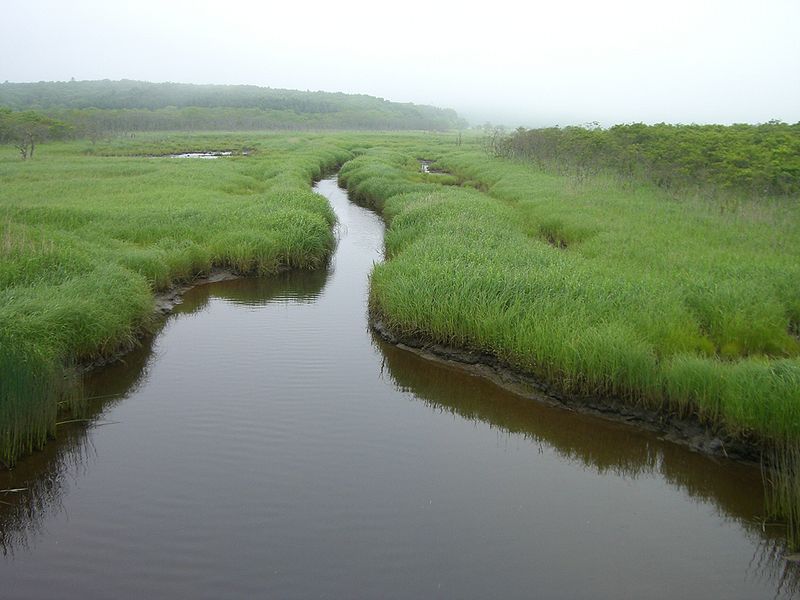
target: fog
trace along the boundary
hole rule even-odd
[[[762,122],[772,119],[800,122],[800,4],[799,0],[649,2],[641,0],[470,3],[466,2],[264,2],[229,0],[216,2],[143,0],[135,2],[28,0],[24,3],[6,3],[0,29],[0,80],[19,81],[119,78],[196,83],[256,84],[269,87],[365,93],[390,99],[452,107],[475,124],[490,121],[512,126],[563,125],[597,121],[604,125],[631,121],[701,123]]]

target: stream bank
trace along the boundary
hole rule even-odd
[[[27,489],[0,503],[0,575],[8,598],[48,597],[56,588],[62,598],[141,597],[251,598],[261,596],[528,598],[532,592],[551,598],[791,597],[798,588],[794,574],[782,559],[782,532],[766,519],[758,468],[697,454],[646,431],[530,401],[477,376],[390,345],[371,332],[367,322],[368,274],[383,257],[383,223],[377,214],[354,205],[332,179],[315,186],[330,200],[339,218],[337,248],[327,269],[213,283],[188,289],[158,334],[123,360],[90,373],[86,392],[102,398],[93,404],[92,424],[52,443],[13,472],[0,474],[0,489]]]

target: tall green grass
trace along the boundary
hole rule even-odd
[[[647,184],[621,185],[617,179],[600,176],[577,180],[533,169],[530,165],[486,157],[469,137],[463,147],[445,134],[338,134],[323,135],[155,134],[97,144],[49,144],[34,161],[22,163],[9,151],[0,148],[0,373],[1,460],[8,464],[52,435],[66,367],[129,344],[151,318],[153,291],[221,265],[245,273],[273,273],[289,267],[313,267],[323,262],[331,249],[333,214],[323,199],[310,192],[308,182],[347,160],[339,175],[355,198],[382,211],[390,225],[386,238],[387,262],[376,267],[372,277],[370,310],[396,333],[487,352],[571,395],[610,396],[638,405],[699,420],[713,430],[752,441],[774,458],[775,503],[783,515],[797,514],[800,499],[790,480],[800,437],[800,215],[796,202],[763,198],[734,206],[698,196],[677,197]],[[251,148],[251,155],[206,161],[142,157],[179,151],[234,149]],[[420,173],[422,159],[434,159],[443,173]]]
[[[517,368],[536,375],[564,393],[579,396],[613,397],[641,406],[700,420],[711,429],[750,440],[767,450],[800,447],[800,344],[797,338],[800,303],[800,207],[795,203],[760,199],[735,211],[701,198],[676,198],[648,185],[622,186],[608,179],[592,178],[579,183],[511,161],[489,158],[477,150],[409,147],[405,149],[372,149],[344,166],[339,176],[355,196],[382,210],[390,225],[386,239],[388,261],[373,270],[370,304],[373,314],[400,336],[413,336],[490,353]],[[416,158],[426,152],[462,186],[436,184],[436,178],[420,174]]]
[[[324,264],[333,245],[332,227],[335,218],[325,199],[311,192],[310,182],[352,156],[343,146],[311,136],[287,137],[206,136],[196,139],[159,135],[94,147],[91,155],[84,153],[85,143],[46,145],[34,161],[20,162],[9,149],[0,148],[0,450],[0,462],[10,466],[20,456],[41,446],[55,431],[59,404],[66,402],[71,366],[105,356],[134,343],[138,334],[152,323],[154,292],[221,266],[243,274],[271,274],[290,268],[313,268]],[[150,158],[137,155],[201,149],[252,147],[251,155],[210,160]]]

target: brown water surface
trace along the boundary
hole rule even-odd
[[[349,202],[334,180],[324,180],[316,188],[330,199],[340,219],[338,248],[328,271],[230,281],[194,288],[156,336],[122,362],[97,372],[87,384],[94,412],[92,424],[66,427],[63,436],[10,473],[0,474],[0,489],[26,488],[0,495],[0,597],[5,598],[597,598],[788,598],[797,587],[797,574],[780,559],[782,528],[764,522],[763,492],[758,469],[707,458],[630,428],[523,400],[485,381],[382,343],[371,335],[366,323],[367,274],[381,257],[384,225],[376,215]]]

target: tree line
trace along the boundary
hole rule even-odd
[[[255,86],[205,85],[169,83],[155,83],[127,80],[115,80],[0,84],[0,105],[17,110],[36,110],[85,128],[103,128],[107,130],[174,130],[335,129],[404,129],[445,130],[466,127],[466,122],[453,110],[409,103],[398,103],[366,95],[274,89]]]
[[[529,129],[521,128],[508,134],[496,128],[489,128],[484,138],[485,150],[494,155],[530,161],[544,168],[552,168],[581,177],[587,175],[609,170],[623,177],[648,180],[661,187],[682,189],[693,187],[757,196],[787,196],[800,194],[800,123],[793,124],[772,121],[763,124],[709,125],[630,124],[618,125],[605,129],[595,126]]]

